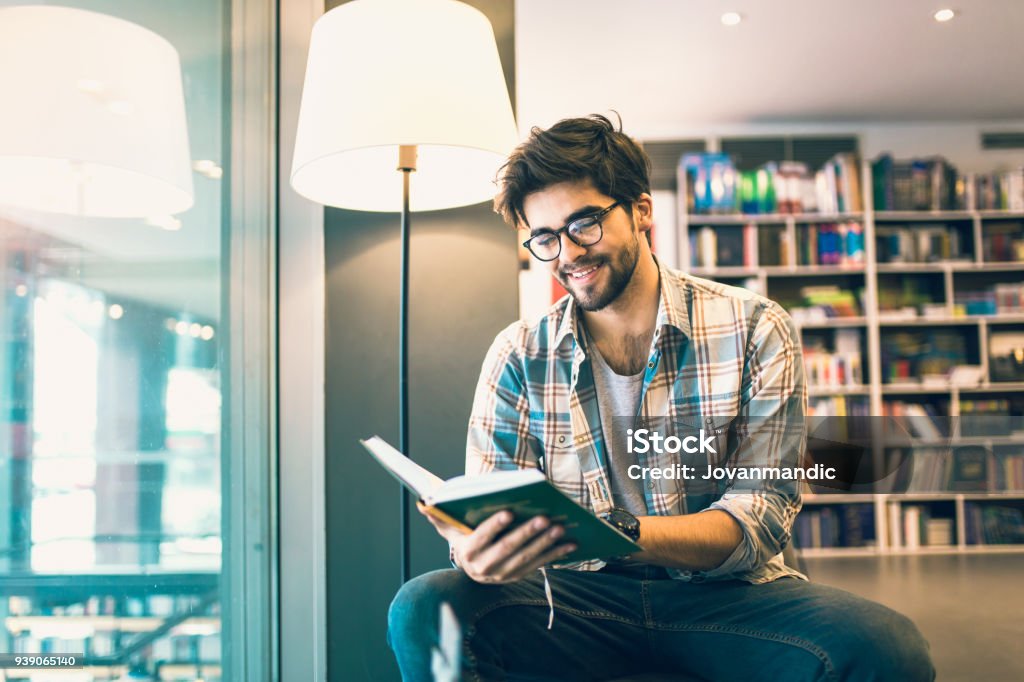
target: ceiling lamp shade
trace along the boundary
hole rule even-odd
[[[354,0],[321,16],[312,31],[290,182],[298,193],[321,204],[370,211],[397,211],[402,208],[402,173],[397,172],[400,145],[416,145],[418,157],[411,183],[410,209],[419,211],[474,204],[494,197],[496,173],[519,139],[492,28],[486,17],[474,8],[453,0]]]
[[[194,199],[180,64],[176,49],[161,36],[130,22],[94,12],[63,7],[23,6],[0,10],[0,205],[73,215],[120,218],[175,214],[192,207]]]

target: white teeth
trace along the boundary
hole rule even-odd
[[[588,275],[592,272],[596,270],[599,266],[595,266],[588,270],[582,272],[576,273],[571,273],[572,278],[582,278]]]

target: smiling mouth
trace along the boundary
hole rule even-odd
[[[600,269],[601,265],[600,263],[589,268],[569,273],[566,274],[568,278],[573,281],[586,281],[592,278],[596,272]]]

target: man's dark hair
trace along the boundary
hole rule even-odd
[[[499,192],[494,201],[494,209],[511,226],[528,225],[523,212],[523,204],[528,195],[559,183],[589,180],[598,191],[617,200],[632,203],[643,193],[650,193],[651,163],[649,157],[634,140],[622,132],[620,118],[618,131],[606,116],[594,114],[586,117],[561,120],[546,130],[533,127],[529,138],[515,149],[499,173]]]

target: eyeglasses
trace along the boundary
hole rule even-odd
[[[595,213],[575,220],[558,230],[543,230],[537,233],[523,243],[530,251],[534,257],[541,261],[551,261],[556,259],[560,256],[561,248],[561,234],[565,233],[572,242],[581,247],[591,246],[599,242],[603,236],[603,230],[601,221],[606,215],[623,202],[617,201],[609,206]]]

